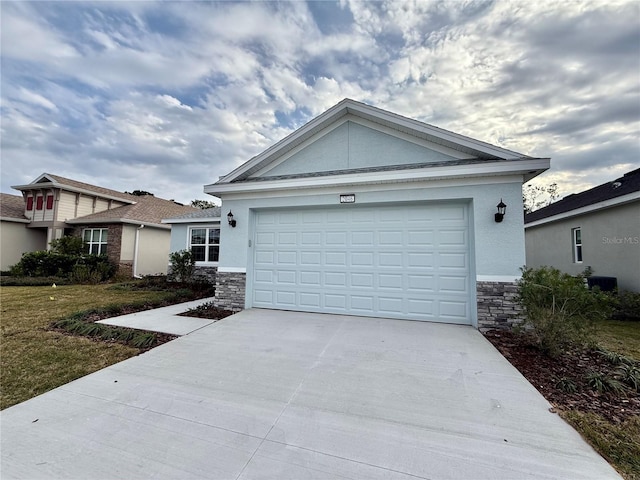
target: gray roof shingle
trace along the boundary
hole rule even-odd
[[[610,182],[605,183],[583,192],[570,195],[548,206],[525,215],[524,224],[529,223],[560,214],[632,193],[640,191],[640,168],[627,173],[622,177]]]

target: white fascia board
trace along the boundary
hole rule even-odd
[[[524,175],[530,171],[545,170],[549,168],[549,159],[532,159],[513,162],[488,162],[481,164],[476,163],[465,165],[433,167],[395,171],[374,172],[288,179],[268,181],[242,182],[227,184],[216,184],[205,186],[205,192],[217,195],[228,193],[255,192],[277,190],[300,189],[327,186],[345,186],[365,184],[404,182],[412,182],[424,180],[433,180],[460,177],[496,176],[520,174]]]
[[[138,202],[94,191],[71,186],[60,184],[56,182],[50,182],[48,183],[44,183],[12,186],[11,188],[22,191],[27,190],[39,190],[58,189],[71,192],[83,194],[89,196],[118,201],[123,203],[134,204]]]
[[[27,219],[20,219],[12,217],[0,217],[0,221],[3,221],[17,223],[24,223],[26,224],[31,223],[31,220]]]
[[[164,230],[169,230],[172,228],[168,225],[166,225],[149,222],[121,218],[95,219],[83,220],[82,218],[65,221],[65,223],[75,225],[105,224],[109,224],[120,223],[147,227],[156,228]]]
[[[576,209],[561,213],[532,222],[528,223],[524,225],[525,229],[538,226],[557,221],[585,214],[635,201],[640,199],[640,191],[625,195]]]
[[[200,218],[178,219],[163,219],[160,223],[167,224],[181,224],[204,223],[220,223],[221,219],[220,217],[198,217]]]

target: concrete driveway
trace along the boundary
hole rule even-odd
[[[138,356],[78,380],[2,412],[2,478],[118,478],[297,479],[595,479],[620,478],[611,467],[582,440],[578,434],[549,409],[550,405],[477,331],[469,327],[405,321],[249,309]]]

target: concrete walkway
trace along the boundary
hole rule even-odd
[[[159,332],[182,336],[215,322],[214,320],[192,317],[178,316],[190,309],[214,300],[215,298],[211,297],[159,308],[105,319],[97,322],[109,325]]]
[[[152,350],[78,380],[2,412],[2,478],[127,479],[147,478],[188,479],[403,479],[620,479],[614,470],[584,442],[578,434],[549,409],[550,405],[477,331],[469,327],[419,322],[248,309]]]

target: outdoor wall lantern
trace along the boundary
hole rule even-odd
[[[495,222],[498,223],[502,222],[505,214],[506,208],[506,204],[503,203],[502,198],[497,206],[497,210],[499,211],[495,214]]]
[[[230,226],[235,228],[236,226],[236,221],[231,211],[230,210],[227,216],[228,222]]]

